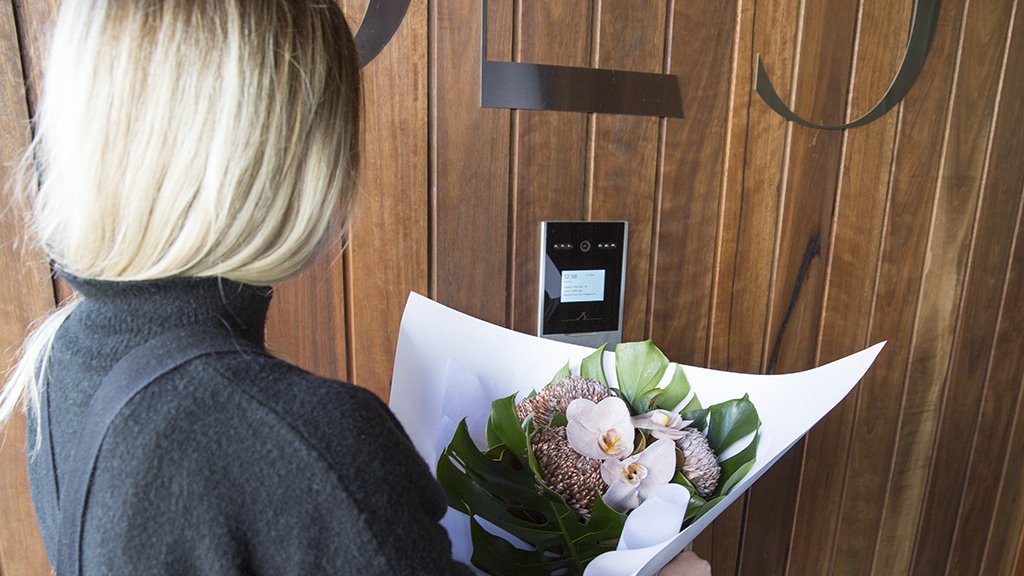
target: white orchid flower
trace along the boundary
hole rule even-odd
[[[609,487],[603,496],[603,500],[609,507],[624,513],[637,507],[644,501],[658,488],[668,483],[676,472],[676,444],[670,439],[659,439],[641,453],[623,460],[610,459],[603,462],[601,470],[602,479]]]
[[[661,409],[658,409],[632,418],[632,424],[637,428],[641,428],[651,430],[651,435],[658,439],[665,438],[673,440],[677,440],[683,437],[682,429],[692,423],[693,421],[683,420],[679,413]]]
[[[568,423],[566,431],[569,444],[579,454],[592,459],[600,460],[624,458],[632,453],[634,444],[634,428],[631,422],[628,407],[624,401],[616,397],[609,397],[596,404],[588,399],[580,398],[572,401],[567,407],[566,416]]]

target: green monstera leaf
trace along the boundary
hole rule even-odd
[[[520,425],[514,411],[514,395],[494,401],[488,427],[489,449],[484,454],[474,445],[464,419],[457,428],[452,440],[442,454],[437,467],[437,478],[445,490],[450,506],[470,516],[474,551],[472,561],[478,567],[496,576],[568,574],[580,574],[588,562],[600,554],[614,549],[626,516],[613,510],[598,497],[589,520],[585,520],[565,502],[563,497],[539,484],[540,468],[532,452],[528,434],[531,424]],[[532,549],[523,550],[512,545],[503,538],[488,531],[477,518],[481,518],[527,544]]]
[[[642,414],[649,411],[656,397],[663,392],[657,386],[669,365],[669,361],[664,355],[651,341],[621,343],[616,346],[616,374],[621,395],[635,414]]]
[[[687,519],[696,519],[709,511],[729,494],[732,490],[747,474],[753,466],[760,437],[760,421],[755,407],[746,394],[743,398],[731,400],[713,405],[705,409],[686,411],[681,414],[684,419],[693,421],[692,425],[705,432],[710,447],[717,454],[722,454],[736,442],[752,434],[752,440],[740,451],[725,460],[720,461],[722,471],[716,491],[705,501],[695,494],[694,489],[682,474],[678,474],[672,481],[684,485],[691,493],[691,502],[687,514]]]

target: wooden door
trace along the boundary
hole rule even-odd
[[[1024,12],[1015,0],[945,0],[928,59],[908,96],[890,113],[860,128],[834,131],[795,126],[768,108],[754,90],[754,62],[760,53],[777,91],[797,114],[819,122],[840,123],[860,116],[882,96],[898,70],[909,35],[914,2],[879,0],[561,0],[489,0],[487,54],[489,59],[668,73],[680,78],[685,118],[480,108],[481,0],[413,0],[397,35],[365,69],[367,110],[360,195],[348,251],[331,253],[300,277],[278,288],[271,314],[269,344],[283,356],[321,374],[354,381],[387,398],[398,323],[410,289],[492,322],[530,333],[535,325],[539,221],[558,219],[630,220],[625,333],[627,339],[653,338],[675,361],[732,370],[769,373],[807,369],[885,339],[888,345],[862,384],[696,542],[697,551],[712,560],[715,575],[1023,574],[1021,541],[1024,513],[1024,418],[1020,418],[1024,363],[1024,236],[1020,224],[1024,187]],[[35,99],[42,34],[53,9],[49,0],[0,4],[0,55],[7,68],[2,121],[4,158],[13,158],[29,139],[25,119]],[[24,489],[21,444],[14,422],[0,454],[0,575],[46,573]],[[11,250],[0,253],[12,274],[0,280],[3,347],[17,347],[26,323],[53,305],[53,288],[40,261]],[[367,1],[343,3],[353,23],[360,23]],[[20,220],[8,217],[1,228],[5,239],[17,237]]]

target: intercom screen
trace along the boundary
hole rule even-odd
[[[561,274],[561,303],[586,302],[595,302],[604,300],[605,270],[563,270]]]
[[[625,222],[546,222],[543,236],[544,252],[542,334],[573,334],[614,331],[619,329],[620,302],[623,280],[622,271],[626,226]]]

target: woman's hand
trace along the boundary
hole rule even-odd
[[[687,550],[678,555],[660,571],[658,576],[711,576],[711,566],[707,561],[702,559],[694,552]]]

